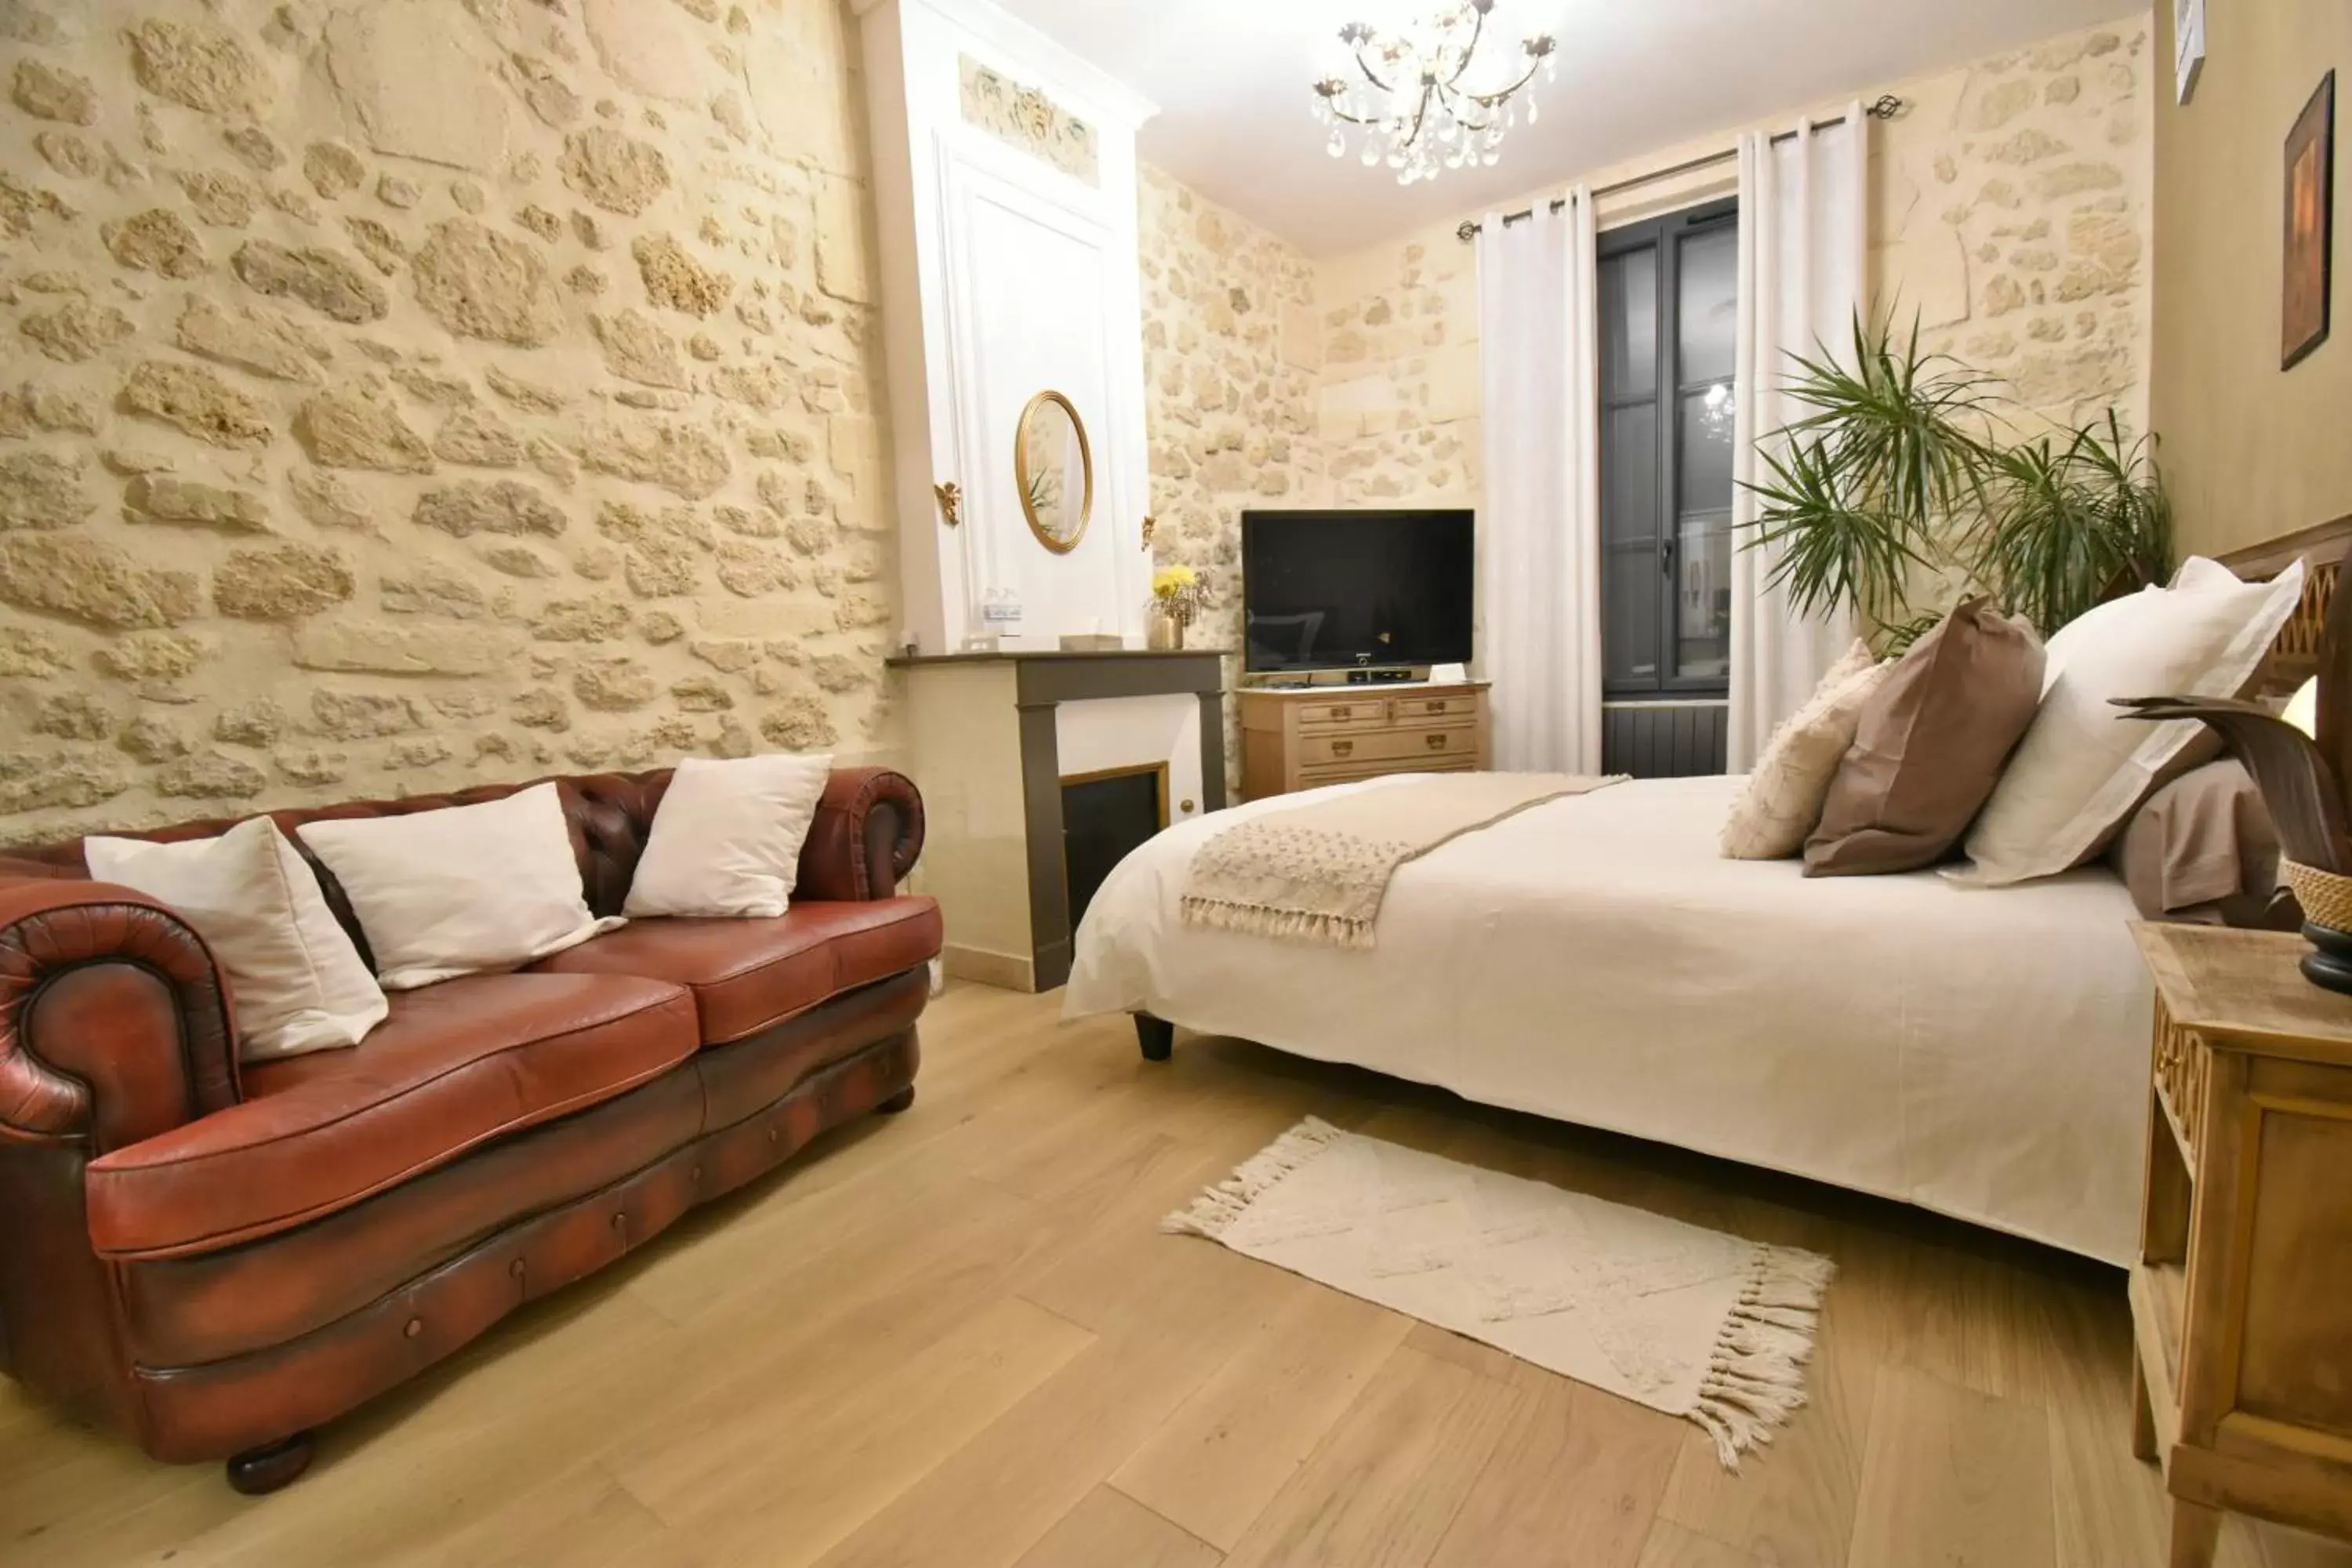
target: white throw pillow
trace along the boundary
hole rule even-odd
[[[796,879],[798,858],[832,770],[832,757],[777,754],[727,761],[682,759],[656,812],[624,907],[631,916],[775,917],[785,913]]]
[[[1720,844],[1725,858],[1775,859],[1796,856],[1817,824],[1843,755],[1854,740],[1862,709],[1894,666],[1876,661],[1866,643],[1857,640],[1824,676],[1810,700],[1774,730],[1721,830]]]
[[[259,1061],[357,1045],[388,1014],[388,1003],[351,939],[334,918],[312,870],[268,817],[256,817],[211,838],[164,844],[99,836],[84,840],[84,856],[93,879],[133,889],[172,906],[206,943],[231,986],[241,1060]]]
[[[1999,886],[2056,874],[2081,863],[2102,846],[2201,727],[2191,720],[2152,725],[2113,705],[2112,699],[2157,695],[2234,696],[2253,675],[2300,601],[2305,572],[2300,561],[2268,584],[2243,584],[2220,564],[2199,558],[2185,563],[2172,588],[2152,587],[2097,606],[2058,631],[2048,642],[2048,674],[2042,706],[1966,841],[1971,865],[1946,873],[1957,880]]]
[[[625,923],[619,916],[599,921],[590,910],[556,785],[550,782],[487,803],[394,816],[307,823],[297,831],[341,885],[375,957],[379,979],[386,990],[411,989],[466,974],[512,970]]]

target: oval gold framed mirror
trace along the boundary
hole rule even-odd
[[[1076,548],[1087,531],[1094,501],[1094,474],[1090,447],[1084,424],[1068,397],[1050,389],[1033,397],[1024,410],[1016,432],[1015,468],[1024,512],[1034,534],[1047,550],[1065,554]]]

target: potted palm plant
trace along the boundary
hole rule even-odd
[[[1784,587],[1800,615],[1850,609],[1876,628],[1885,651],[1898,651],[1936,621],[1915,606],[1914,587],[1927,577],[1991,595],[2006,613],[2025,615],[2044,637],[2119,589],[2165,580],[2170,566],[2170,512],[2147,437],[2128,440],[2114,410],[2101,423],[2029,439],[2005,440],[2013,403],[1992,378],[1920,348],[1916,317],[1906,337],[1856,314],[1850,358],[1793,355],[1784,392],[1808,412],[1765,438],[1759,452],[1769,477],[1748,486],[1759,504],[1746,548],[1774,547],[1770,581]]]

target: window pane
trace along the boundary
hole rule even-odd
[[[1658,495],[1657,409],[1655,404],[1642,404],[1603,411],[1601,483],[1603,540],[1612,542],[1655,542],[1662,531]]]
[[[1681,401],[1678,510],[1684,514],[1728,510],[1732,504],[1735,420],[1731,384],[1718,383],[1701,391],[1685,395]]]
[[[1680,384],[1684,385],[1731,377],[1736,370],[1737,333],[1737,231],[1730,226],[1709,229],[1682,240],[1679,252],[1678,325],[1680,343]]]
[[[1678,532],[1676,557],[1675,615],[1677,625],[1676,675],[1685,679],[1727,679],[1728,668],[1730,571],[1732,539],[1728,510],[1684,516]]]
[[[1658,647],[1659,565],[1654,543],[1603,546],[1603,615],[1605,681],[1610,686],[1654,689],[1658,680]]]
[[[1650,395],[1656,384],[1656,247],[1649,247],[1607,258],[1599,267],[1600,363],[1601,394],[1604,401]]]

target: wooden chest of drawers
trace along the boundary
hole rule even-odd
[[[1486,689],[1483,682],[1444,686],[1378,687],[1324,687],[1298,689],[1244,689],[1239,697],[1243,738],[1243,795],[1251,799],[1396,773],[1471,771],[1489,766]]]
[[[2142,925],[2136,931],[2157,988],[2142,1237],[2129,1285],[2137,1345],[2133,1451],[2161,1463],[2173,1504],[2171,1568],[2208,1568],[2224,1509],[2352,1539],[2352,999],[2312,987],[2294,967],[2307,945],[2297,936],[2179,925]]]

